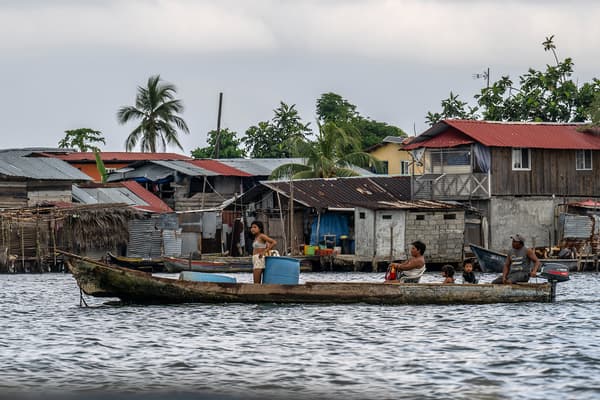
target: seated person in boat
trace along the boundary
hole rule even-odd
[[[442,275],[445,279],[444,278],[443,284],[451,284],[455,283],[454,276],[455,271],[453,266],[448,264],[442,267],[441,272],[442,270]]]
[[[512,246],[508,253],[507,259],[504,265],[502,275],[496,278],[492,283],[495,284],[509,284],[519,282],[528,282],[530,277],[535,277],[540,266],[540,262],[533,250],[525,246],[525,238],[519,234],[511,236],[512,242]]]
[[[395,282],[418,283],[419,279],[426,269],[424,255],[427,246],[422,241],[416,241],[411,244],[410,249],[411,258],[402,263],[389,263],[388,271],[394,270],[394,279],[391,279],[391,273],[386,274],[386,282]]]
[[[265,234],[262,222],[258,221],[254,221],[251,225],[250,230],[254,237],[253,246],[253,254],[252,258],[253,266],[253,283],[262,283],[262,277],[265,267],[265,261],[264,257],[270,253],[277,243],[276,241]]]
[[[475,275],[473,271],[473,266],[471,262],[467,260],[464,264],[463,269],[463,283],[474,284],[478,283],[478,280]]]

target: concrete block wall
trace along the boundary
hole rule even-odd
[[[407,246],[416,240],[420,240],[425,243],[426,247],[425,260],[429,263],[458,263],[462,261],[463,255],[465,215],[463,210],[456,211],[447,211],[409,212],[407,215],[405,237]]]

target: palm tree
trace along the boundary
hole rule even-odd
[[[160,74],[149,78],[146,87],[138,87],[135,106],[122,106],[117,113],[119,123],[124,124],[132,120],[141,120],[140,124],[130,133],[125,142],[126,151],[131,151],[140,140],[141,152],[156,152],[157,141],[161,142],[164,151],[167,144],[173,144],[183,150],[178,138],[176,127],[184,132],[189,133],[188,127],[184,120],[176,114],[181,113],[184,109],[182,101],[174,98],[176,91],[175,86],[169,83],[161,83]]]
[[[361,150],[360,141],[355,132],[351,131],[352,127],[342,128],[333,122],[328,122],[323,125],[317,122],[319,132],[316,141],[312,142],[301,139],[295,141],[294,145],[298,154],[305,159],[306,164],[291,163],[282,165],[273,171],[270,178],[275,179],[291,176],[292,179],[322,178],[356,176],[360,174],[352,170],[352,166],[381,168],[381,163],[369,154]]]

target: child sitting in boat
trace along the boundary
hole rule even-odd
[[[444,265],[441,270],[442,271],[442,275],[445,279],[442,284],[453,284],[454,282],[454,274],[455,272],[453,266],[449,265]]]
[[[473,271],[473,266],[471,262],[467,260],[464,264],[463,269],[463,283],[474,284],[478,283],[478,280]]]

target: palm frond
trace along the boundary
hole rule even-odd
[[[288,178],[300,172],[305,171],[310,171],[311,169],[309,166],[301,164],[293,163],[284,164],[274,169],[269,177],[270,180],[280,179],[284,178]]]

